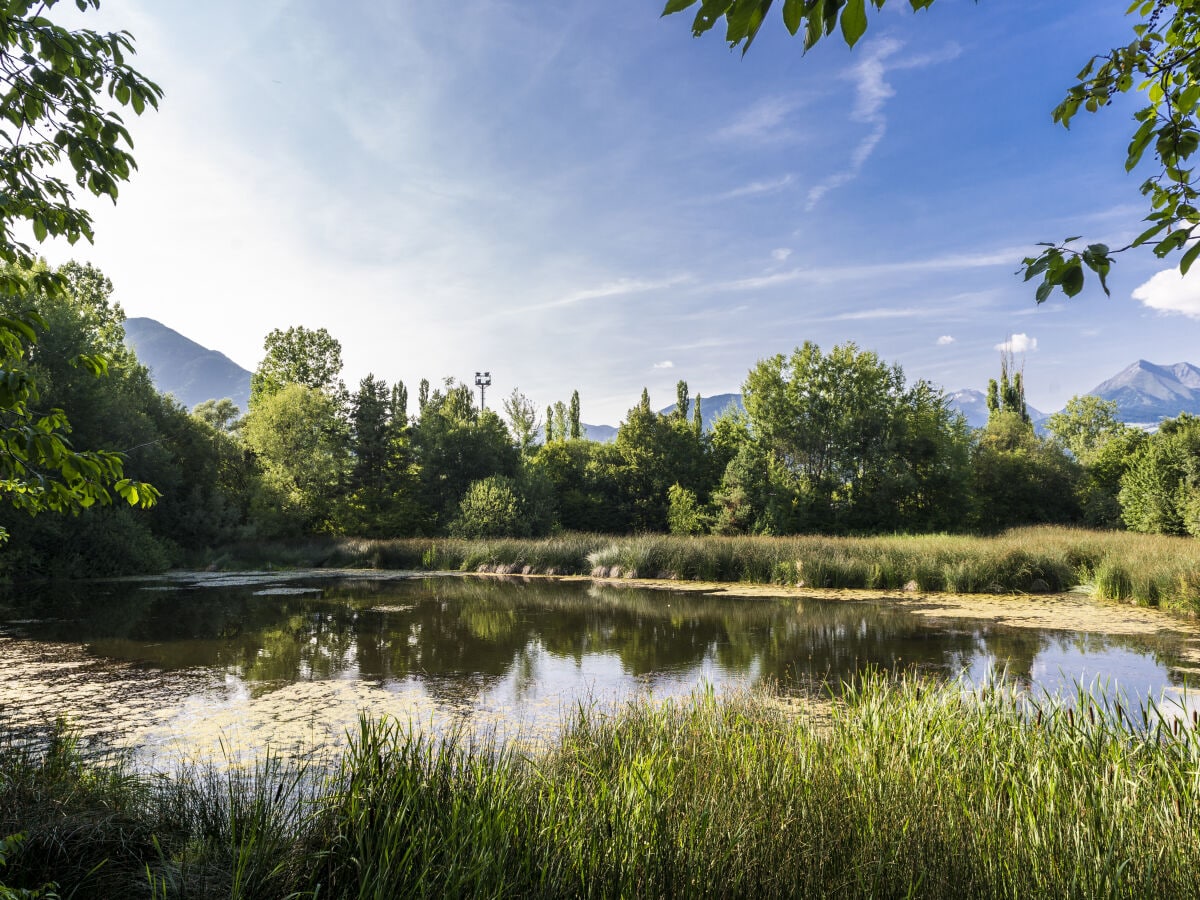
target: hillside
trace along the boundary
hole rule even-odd
[[[189,409],[206,400],[230,397],[243,413],[248,406],[251,373],[221,353],[204,347],[154,319],[140,317],[126,319],[125,324],[126,343],[149,369],[159,391],[172,394]]]
[[[1118,407],[1118,418],[1128,423],[1153,424],[1164,418],[1175,417],[1181,413],[1200,414],[1200,368],[1190,363],[1182,362],[1169,365],[1157,365],[1144,360],[1139,360],[1088,392],[1103,399],[1115,401]]]

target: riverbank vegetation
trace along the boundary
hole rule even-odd
[[[567,533],[539,539],[487,538],[378,539],[312,538],[303,541],[235,543],[190,561],[195,566],[226,569],[345,567],[493,573],[501,575],[577,575],[606,578],[639,578],[768,584],[805,587],[965,593],[1026,593],[1088,588],[1101,598],[1200,614],[1200,544],[1188,538],[1051,526],[1013,529],[996,536],[945,535],[843,537],[837,536],[684,536],[664,534],[616,535]]]
[[[3,884],[33,888],[54,880],[64,896],[86,897],[723,896],[801,897],[814,896],[1192,896],[1197,878],[1200,732],[1158,708],[1133,711],[1080,696],[1074,708],[1048,701],[1039,708],[998,688],[966,693],[960,685],[868,675],[817,714],[762,694],[720,699],[704,694],[679,704],[636,703],[613,714],[581,708],[548,747],[534,754],[464,737],[438,741],[390,721],[363,723],[340,760],[293,763],[274,758],[229,774],[198,767],[168,776],[142,774],[123,762],[89,762],[61,731],[47,752],[6,745],[0,754],[0,833],[24,832],[23,841],[9,849]]]
[[[190,412],[156,392],[147,372],[123,342],[123,315],[102,272],[72,263],[60,271],[71,292],[36,297],[37,312],[50,326],[32,359],[48,407],[70,408],[78,444],[123,448],[126,475],[162,492],[154,510],[91,508],[74,517],[27,518],[16,509],[0,510],[0,525],[12,535],[0,559],[0,575],[78,577],[152,571],[256,543],[363,540],[379,558],[409,558],[402,539],[422,539],[454,569],[496,565],[592,572],[897,588],[913,580],[923,589],[1028,590],[1041,581],[1056,589],[1084,580],[1114,598],[1182,605],[1195,600],[1191,573],[1164,561],[1160,571],[1148,572],[1136,552],[1101,538],[1071,539],[1106,551],[1046,550],[1027,538],[1002,538],[995,544],[943,538],[885,538],[872,535],[993,535],[1032,524],[1054,524],[1183,536],[1200,530],[1200,419],[1182,416],[1149,435],[1116,422],[1111,404],[1079,397],[1037,434],[1026,412],[1021,371],[1007,358],[989,390],[987,427],[971,430],[940,390],[848,343],[825,351],[810,343],[757,363],[743,383],[744,410],[705,420],[703,402],[680,381],[674,406],[656,413],[646,392],[628,412],[611,443],[583,439],[579,395],[548,405],[543,422],[533,401],[516,390],[503,403],[505,418],[478,406],[469,386],[449,378],[437,387],[422,379],[411,411],[408,387],[369,376],[352,392],[341,383],[341,345],[323,329],[291,328],[270,333],[244,416],[229,400],[208,401]],[[108,377],[97,378],[71,364],[82,355],[108,358]],[[516,548],[493,560],[468,560],[478,543]],[[798,544],[757,539],[819,534]],[[546,539],[545,544],[497,545],[500,539]],[[616,535],[603,544],[573,532]],[[1178,543],[1172,555],[1193,559]]]

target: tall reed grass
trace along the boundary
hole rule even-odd
[[[1054,527],[1014,529],[998,536],[934,535],[851,537],[811,536],[767,537],[691,537],[655,534],[622,536],[570,533],[543,539],[397,539],[393,540],[331,539],[294,544],[231,547],[216,562],[225,567],[260,567],[268,563],[296,566],[334,566],[630,578],[658,578],[790,585],[821,588],[912,589],[961,593],[999,593],[1066,590],[1078,585],[1092,586],[1100,597],[1194,613],[1200,612],[1200,543],[1193,539]]]
[[[26,842],[9,849],[8,884],[35,887],[51,879],[73,897],[430,897],[699,896],[808,897],[926,896],[1191,897],[1200,881],[1200,739],[1195,724],[1151,706],[1132,713],[1082,693],[1073,705],[1029,702],[1000,688],[969,692],[960,685],[868,674],[816,718],[762,693],[721,699],[704,692],[683,703],[635,703],[613,714],[580,707],[554,745],[537,755],[459,737],[436,741],[394,721],[363,721],[343,758],[333,767],[268,762],[246,775],[193,770],[173,779],[135,774],[121,763],[85,764],[65,741],[43,753],[9,746],[0,753],[0,834],[26,830]]]

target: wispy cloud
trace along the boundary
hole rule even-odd
[[[654,369],[669,369],[674,368],[674,363],[670,360],[666,360],[654,363],[653,366]]]
[[[758,101],[730,124],[716,132],[715,138],[722,140],[739,140],[760,141],[777,139],[780,135],[780,125],[786,121],[789,114],[801,105],[801,100],[794,97],[769,97]]]
[[[942,335],[937,339],[936,344],[939,346],[947,346],[954,343],[956,339],[950,335]]]
[[[778,262],[786,261],[792,254],[792,250],[788,248],[775,248],[770,254],[772,259]]]
[[[1002,352],[1021,353],[1037,350],[1038,340],[1024,333],[1017,333],[1010,336],[1007,341],[994,345],[994,349]]]
[[[593,287],[574,291],[547,302],[499,311],[495,316],[508,316],[577,305],[591,301],[622,297],[628,295],[646,293],[682,285],[693,281],[692,275],[681,274],[660,279],[622,278]]]
[[[1028,249],[1021,246],[970,253],[949,254],[926,258],[870,265],[815,267],[795,267],[788,270],[711,283],[700,283],[695,285],[696,290],[731,292],[757,290],[800,281],[825,284],[853,281],[864,281],[906,273],[956,271],[999,266],[1013,266]],[[791,250],[777,250],[772,252],[772,259],[783,261],[791,257]]]
[[[898,40],[887,38],[871,44],[861,62],[847,72],[847,76],[855,82],[856,100],[851,119],[870,126],[869,132],[863,137],[850,155],[849,164],[843,169],[828,176],[810,189],[806,209],[811,211],[827,193],[857,178],[865,164],[887,132],[887,120],[883,111],[887,100],[894,96],[895,90],[885,78],[889,71],[923,67],[957,57],[961,51],[957,45],[950,45],[940,53],[917,56],[892,62],[888,61],[904,46]]]
[[[831,317],[830,321],[863,321],[908,318],[917,318],[940,314],[941,310],[926,308],[907,307],[909,308],[877,308],[844,313]]]
[[[761,181],[754,181],[719,195],[716,199],[721,200],[726,200],[779,192],[794,183],[796,177],[790,173],[779,178]]]
[[[1178,269],[1172,268],[1160,271],[1135,289],[1132,293],[1132,298],[1142,303],[1149,308],[1168,314],[1179,314],[1192,318],[1200,318],[1200,278],[1180,275]]]

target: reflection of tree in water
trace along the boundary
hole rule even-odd
[[[545,653],[580,665],[592,653],[615,657],[631,677],[664,672],[688,673],[707,662],[738,676],[750,673],[785,685],[826,680],[836,683],[867,667],[954,672],[987,652],[1017,680],[1028,685],[1034,659],[1051,638],[1044,632],[979,623],[934,623],[893,603],[799,600],[750,600],[592,584],[540,581],[518,584],[469,577],[379,581],[313,582],[319,593],[254,597],[261,585],[242,588],[201,588],[164,592],[139,591],[140,585],[103,585],[10,600],[5,619],[43,619],[18,627],[32,639],[85,641],[99,654],[168,668],[211,667],[237,672],[260,686],[350,674],[377,681],[419,679],[433,696],[452,704],[464,704],[511,674],[519,694],[538,682],[537,662]],[[1071,636],[1087,652],[1118,646],[1177,660],[1179,639],[1080,636]]]

